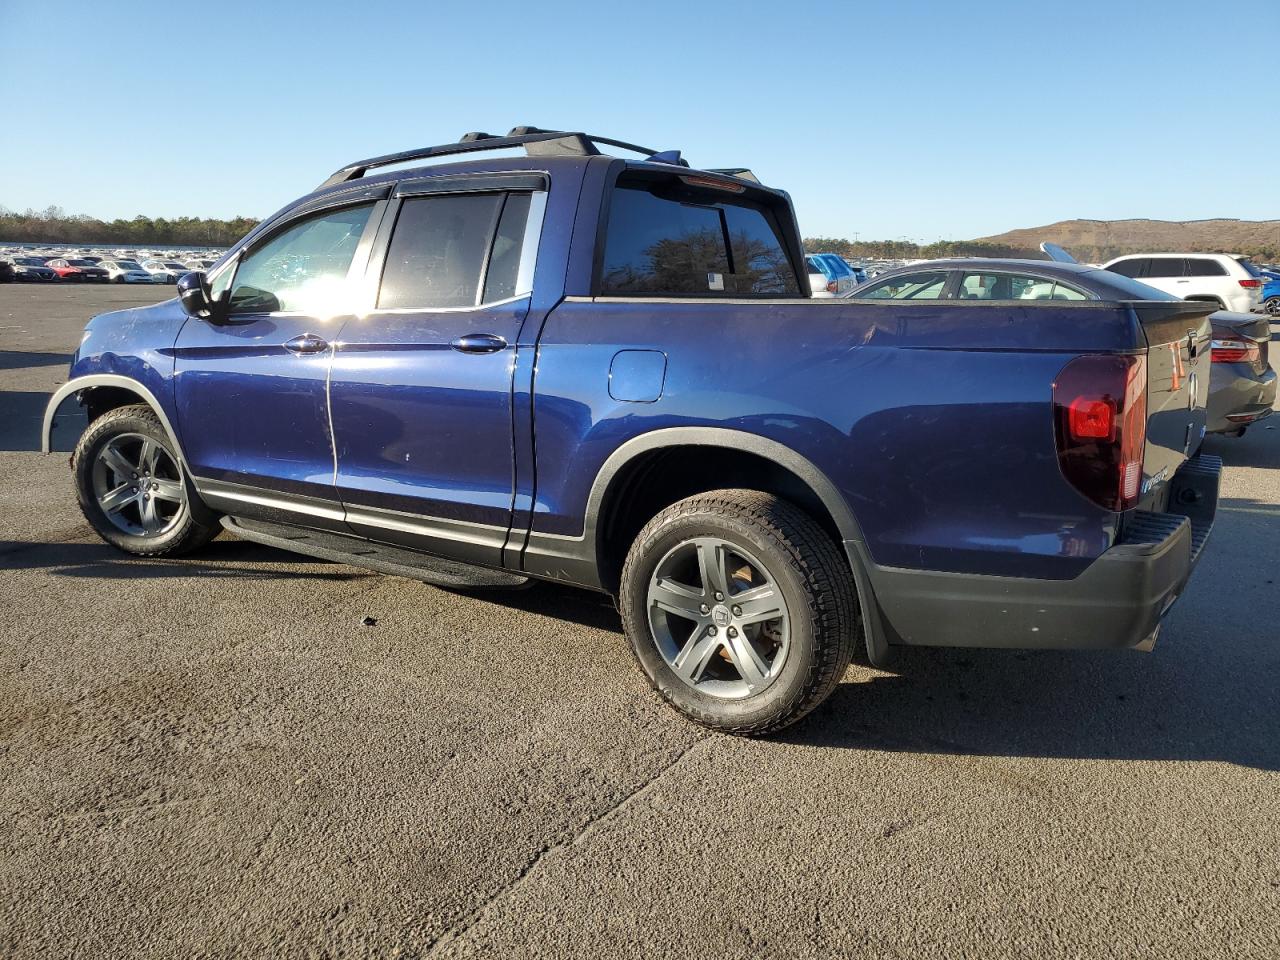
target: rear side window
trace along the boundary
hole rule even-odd
[[[388,249],[377,304],[379,309],[404,309],[473,306],[477,304],[482,274],[491,239],[495,233],[504,195],[472,194],[411,198],[402,203]]]
[[[696,190],[665,182],[619,184],[612,194],[599,291],[606,295],[734,297],[739,296],[796,296],[800,288],[771,211],[746,201],[730,200],[710,191]]]
[[[531,202],[531,194],[509,194],[504,205],[490,255],[482,302],[489,303],[509,298],[515,295],[522,248]]]
[[[934,300],[942,298],[948,275],[944,272],[928,272],[899,276],[887,279],[855,292],[852,296],[861,299],[892,300]]]
[[[1139,277],[1142,273],[1144,265],[1147,261],[1142,258],[1131,258],[1126,260],[1122,260],[1113,264],[1106,269],[1126,277],[1134,278]]]
[[[1187,265],[1187,275],[1198,277],[1227,276],[1227,270],[1220,262],[1206,258],[1189,258],[1185,261]]]
[[[1076,288],[1053,279],[1013,274],[991,273],[967,273],[962,277],[956,299],[1001,300],[1085,300],[1089,298],[1085,293]]]
[[[1182,258],[1166,257],[1150,258],[1148,262],[1149,266],[1145,275],[1146,278],[1170,278],[1181,277],[1186,275],[1185,262]]]

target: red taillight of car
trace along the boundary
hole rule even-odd
[[[1052,388],[1056,444],[1059,463],[1064,476],[1083,495],[1105,509],[1120,512],[1136,506],[1140,494],[1147,414],[1147,360],[1145,356],[1086,355],[1073,359],[1060,372]]]
[[[1211,363],[1235,363],[1239,362],[1256,363],[1260,361],[1261,357],[1260,344],[1249,340],[1226,337],[1220,339],[1216,336],[1212,341],[1211,352]]]
[[[826,286],[827,292],[834,294],[838,291],[838,282],[833,280],[828,282]]]
[[[1261,286],[1261,280],[1254,278],[1250,279],[1243,279],[1238,281],[1241,287],[1253,289]]]

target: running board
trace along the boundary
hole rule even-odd
[[[417,580],[445,588],[460,589],[518,588],[528,584],[530,578],[520,574],[447,560],[403,548],[381,544],[352,536],[263,521],[223,516],[221,520],[222,526],[239,537],[283,550],[334,562],[370,569],[382,573]]]

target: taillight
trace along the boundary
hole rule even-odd
[[[1261,286],[1261,281],[1255,277],[1251,279],[1243,279],[1238,281],[1240,286],[1246,288],[1257,288]]]
[[[1059,463],[1064,476],[1080,493],[1103,508],[1117,512],[1136,507],[1140,493],[1147,418],[1147,356],[1086,355],[1073,359],[1060,372],[1053,385],[1055,435]]]
[[[835,294],[838,290],[838,282],[833,280],[828,282],[826,286],[826,290],[830,293]]]
[[[1214,338],[1211,344],[1211,363],[1232,363],[1241,362],[1256,363],[1260,361],[1261,357],[1260,345],[1254,341],[1241,339],[1227,338],[1222,339]]]

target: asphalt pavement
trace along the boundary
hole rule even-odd
[[[551,586],[476,597],[287,554],[222,536],[198,556],[178,561],[131,559],[101,544],[78,514],[64,454],[38,454],[39,419],[90,314],[171,295],[173,288],[0,285],[0,955],[6,958],[228,956],[651,957],[1280,956],[1280,416],[1237,440],[1209,440],[1228,465],[1217,526],[1200,567],[1151,654],[905,650],[889,672],[852,667],[829,703],[779,740],[752,741],[711,734],[682,720],[648,691],[606,598]]]

